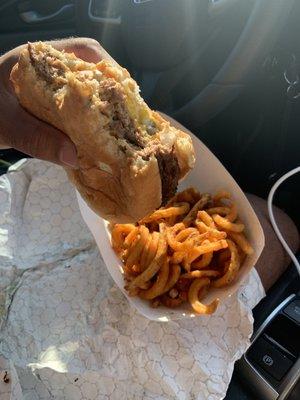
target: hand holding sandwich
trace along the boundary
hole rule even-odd
[[[119,65],[101,49],[100,58],[94,62],[86,62],[81,54],[76,55],[64,47],[64,52],[46,43],[29,43],[20,52],[18,61],[11,70],[10,78],[19,102],[23,108],[68,136],[75,146],[78,164],[76,168],[69,168],[66,162],[64,166],[69,178],[88,205],[99,215],[112,222],[135,222],[167,202],[176,192],[178,183],[193,168],[195,160],[193,145],[189,134],[177,128],[161,115],[150,109],[141,97],[138,85],[131,77],[128,71]],[[60,162],[62,148],[60,148]]]
[[[18,60],[20,52],[24,49],[24,45],[12,50],[0,57],[0,148],[14,148],[24,153],[34,157],[75,168],[77,167],[77,158],[75,146],[68,136],[52,126],[38,119],[23,109],[19,103],[9,78],[11,70]],[[87,38],[79,38],[77,39],[67,39],[50,42],[54,47],[60,50],[63,49],[68,52],[72,52],[79,57],[88,62],[99,62],[103,57],[108,58],[107,54],[97,41]]]

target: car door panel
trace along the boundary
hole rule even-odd
[[[2,0],[0,3],[0,51],[2,53],[20,44],[30,41],[55,39],[63,37],[72,36],[76,34],[76,1],[72,0],[56,0],[48,1],[30,0],[26,1],[22,0]]]

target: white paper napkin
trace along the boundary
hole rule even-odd
[[[0,349],[0,371],[9,370],[10,384],[0,383],[0,399],[29,400],[146,399],[184,399],[215,400],[224,398],[232,373],[234,363],[248,347],[252,329],[252,309],[265,294],[256,271],[252,270],[245,284],[230,298],[221,305],[214,316],[162,323],[146,319],[133,309],[119,289],[114,286],[91,235],[81,218],[74,191],[61,168],[38,160],[24,160],[13,166],[8,174],[0,178]]]

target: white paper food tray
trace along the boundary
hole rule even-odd
[[[208,294],[203,300],[204,303],[208,303],[214,298],[218,297],[221,301],[234,293],[244,280],[250,271],[255,265],[264,247],[264,236],[262,228],[256,215],[245,195],[238,185],[221,163],[199,139],[189,132],[192,138],[195,150],[196,158],[196,164],[194,168],[180,185],[179,190],[193,186],[201,192],[216,193],[219,189],[224,189],[229,191],[237,205],[239,215],[246,227],[245,233],[254,249],[254,253],[246,258],[237,278],[233,284],[225,288],[219,289],[211,289]],[[165,321],[195,316],[189,304],[184,304],[180,308],[170,309],[161,306],[157,308],[151,308],[149,302],[135,297],[129,297],[124,288],[124,281],[122,273],[122,263],[116,255],[113,250],[110,243],[110,234],[107,228],[107,222],[98,216],[90,209],[77,192],[79,207],[83,218],[95,239],[107,268],[113,279],[117,285],[127,298],[130,303],[144,316],[152,320]],[[177,123],[173,121],[173,124],[187,131]]]

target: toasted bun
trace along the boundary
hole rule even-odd
[[[157,208],[175,192],[178,179],[182,179],[194,164],[194,152],[190,136],[174,127],[157,113],[150,110],[140,96],[138,86],[126,70],[108,60],[103,60],[97,64],[87,63],[71,54],[58,51],[46,44],[40,43],[30,44],[21,52],[19,60],[11,72],[11,78],[17,95],[22,106],[37,117],[51,124],[68,135],[76,146],[79,163],[78,170],[66,168],[69,178],[92,209],[105,219],[115,222],[129,222],[136,221]]]

